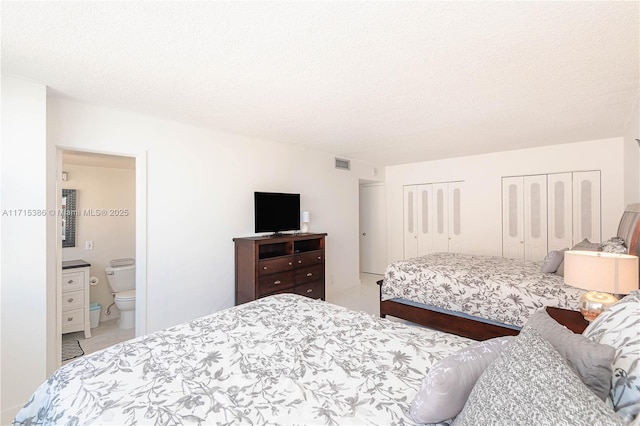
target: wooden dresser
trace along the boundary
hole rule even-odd
[[[314,298],[325,299],[325,233],[317,234],[287,234],[275,237],[258,237],[234,238],[235,248],[235,301],[236,305],[274,294],[283,293],[295,293]]]

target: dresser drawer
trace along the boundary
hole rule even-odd
[[[303,284],[314,281],[323,279],[324,275],[324,266],[322,265],[311,266],[311,267],[296,269],[294,278],[296,284]]]
[[[78,308],[82,308],[84,305],[84,290],[73,290],[71,291],[67,291],[62,294],[62,310],[66,311]]]
[[[263,275],[276,273],[280,272],[289,271],[293,269],[293,256],[286,256],[268,260],[263,260],[258,262],[258,274],[262,276]]]
[[[85,284],[85,275],[83,271],[76,272],[66,272],[62,274],[62,291],[65,291],[75,289],[83,289]]]
[[[325,299],[325,285],[323,280],[320,280],[301,285],[295,286],[295,293],[301,295],[316,299]]]
[[[63,333],[68,329],[72,328],[76,328],[84,323],[84,315],[83,310],[82,308],[76,309],[68,311],[62,312],[62,329]]]
[[[316,251],[310,252],[302,254],[298,254],[294,256],[294,264],[296,268],[310,266],[320,264],[324,261],[324,250],[318,250]]]
[[[292,272],[282,272],[284,273],[273,274],[265,276],[259,278],[258,289],[258,296],[261,296],[281,290],[291,289],[294,285],[294,278]]]

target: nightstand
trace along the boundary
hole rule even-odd
[[[546,312],[554,319],[559,323],[569,329],[575,333],[581,334],[586,328],[589,324],[589,322],[585,320],[583,316],[579,311],[575,311],[554,307],[546,307]]]

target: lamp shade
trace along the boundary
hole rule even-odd
[[[569,285],[587,290],[617,294],[627,294],[638,289],[639,276],[638,257],[630,255],[603,252],[583,251],[566,251],[564,255],[564,282]]]
[[[303,223],[307,223],[310,222],[310,215],[309,211],[302,211],[301,220]]]

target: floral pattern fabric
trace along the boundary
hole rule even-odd
[[[409,406],[431,365],[472,342],[468,339],[373,317],[363,312],[354,312],[329,303],[291,294],[281,294],[248,303],[165,330],[137,338],[80,358],[60,368],[39,387],[16,417],[15,424],[65,424],[78,425],[101,424],[243,424],[344,424],[393,425],[414,424],[408,416]]]
[[[425,256],[393,263],[387,267],[382,287],[382,300],[398,298],[470,315],[510,325],[521,326],[538,310],[547,306],[558,307],[571,310],[578,310],[578,299],[585,291],[564,284],[562,276],[540,272],[541,262],[528,261],[490,256],[482,256],[453,253],[434,253]]]

